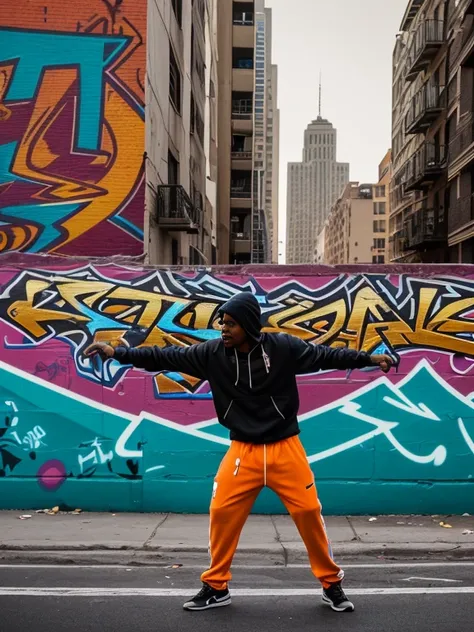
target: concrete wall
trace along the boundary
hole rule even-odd
[[[47,252],[64,255],[104,256],[113,254],[140,255],[143,250],[144,168],[144,100],[146,21],[147,0],[128,0],[118,3],[89,0],[67,4],[59,0],[15,0],[0,0],[0,251]]]
[[[264,312],[267,331],[288,331],[311,341],[374,351],[390,350],[401,355],[400,371],[387,377],[376,371],[328,372],[300,378],[302,438],[315,473],[325,513],[474,512],[474,267],[288,267],[220,268],[209,270],[136,268],[109,264],[88,265],[44,257],[4,256],[0,273],[0,506],[4,508],[40,508],[60,505],[95,510],[206,512],[214,475],[228,443],[227,433],[216,422],[208,385],[188,376],[169,373],[154,375],[122,367],[112,362],[91,364],[81,353],[93,339],[113,339],[136,325],[150,329],[148,344],[190,344],[220,335],[211,320],[223,300],[246,287],[258,295]],[[259,512],[283,512],[281,502],[267,489],[254,507]]]

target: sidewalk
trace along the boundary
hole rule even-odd
[[[49,515],[32,512],[4,511],[0,513],[0,562],[39,562],[97,564],[162,564],[167,561],[179,563],[183,560],[207,561],[208,515],[146,514],[104,514],[90,513]],[[327,517],[326,523],[336,558],[369,557],[381,559],[425,559],[474,558],[474,517],[467,516],[431,516]],[[304,547],[290,516],[268,516],[252,515],[245,526],[235,561],[248,564],[299,564],[308,562]],[[29,514],[31,518],[19,519]],[[451,527],[442,527],[441,522]]]

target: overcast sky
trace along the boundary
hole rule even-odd
[[[330,120],[338,131],[338,160],[350,163],[350,179],[363,182],[372,182],[377,180],[378,165],[391,143],[391,57],[395,40],[408,0],[266,0],[266,6],[273,8],[273,60],[279,68],[279,105],[281,113],[280,180],[280,239],[284,240],[284,230],[286,206],[286,175],[288,162],[301,160],[304,128],[318,113],[318,81],[321,68],[323,89],[322,115]]]

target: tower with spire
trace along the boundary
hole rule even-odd
[[[349,180],[349,164],[337,162],[337,131],[329,121],[322,116],[322,84],[320,73],[319,86],[318,117],[307,126],[304,134],[304,144],[301,162],[288,163],[287,216],[287,234],[286,263],[291,264],[312,264],[317,239],[323,228],[332,206],[336,201]]]

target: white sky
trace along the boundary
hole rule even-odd
[[[278,100],[281,114],[280,165],[280,241],[280,253],[284,253],[286,204],[286,178],[288,162],[301,160],[304,128],[318,113],[318,81],[321,68],[323,86],[322,115],[331,121],[338,131],[338,161],[350,162],[350,179],[362,182],[377,181],[378,165],[391,143],[391,60],[394,43],[408,0],[266,0],[265,4],[273,9],[273,62],[279,66],[279,91]]]

